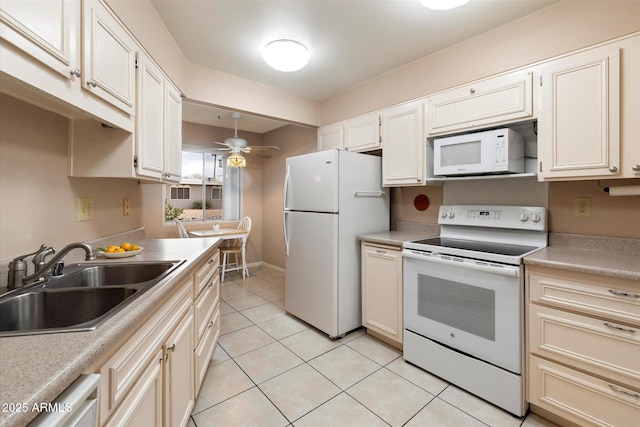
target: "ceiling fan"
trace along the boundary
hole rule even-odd
[[[265,152],[274,151],[279,151],[279,148],[275,146],[249,146],[245,139],[238,137],[237,130],[237,122],[241,115],[240,113],[234,112],[230,114],[234,121],[235,125],[234,136],[226,139],[224,143],[216,142],[213,143],[226,147],[217,149],[231,153],[227,158],[227,165],[233,167],[243,167],[247,164],[241,153],[248,154],[263,159],[267,159],[272,157]]]

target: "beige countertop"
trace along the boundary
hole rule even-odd
[[[74,380],[112,348],[133,332],[131,325],[138,325],[155,311],[172,293],[174,286],[194,272],[197,265],[213,254],[220,238],[213,238],[144,240],[136,243],[145,248],[143,252],[133,257],[118,259],[109,259],[98,257],[97,262],[165,261],[186,260],[176,270],[96,329],[92,331],[48,334],[0,338],[0,426],[24,426],[39,414],[30,410],[37,404],[51,402],[71,384]],[[11,410],[16,407],[28,408],[26,412]]]
[[[359,235],[358,239],[362,241],[400,247],[402,247],[404,241],[409,241],[423,239],[436,236],[440,233],[436,230],[432,232],[422,231],[411,231],[390,231],[375,233]]]
[[[538,266],[567,270],[616,278],[639,281],[640,287],[640,255],[636,254],[627,254],[600,250],[558,246],[551,246],[534,253],[524,259],[525,265]]]

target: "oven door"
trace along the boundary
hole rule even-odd
[[[404,274],[404,321],[405,329],[515,373],[521,373],[523,342],[523,286],[521,266],[495,265],[474,260],[446,257],[436,254],[404,249],[403,254]]]

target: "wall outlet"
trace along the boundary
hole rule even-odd
[[[77,198],[77,221],[79,222],[88,221],[92,221],[93,207],[93,202],[92,198]]]
[[[129,200],[128,198],[123,198],[123,216],[129,216],[130,211]]]
[[[591,218],[591,210],[592,206],[591,202],[592,198],[583,197],[585,198],[574,198],[574,216],[582,218]]]

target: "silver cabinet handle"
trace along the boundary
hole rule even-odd
[[[634,294],[622,291],[612,290],[614,289],[609,289],[608,292],[616,296],[636,299],[640,298],[640,295],[636,294]]]
[[[386,251],[385,250],[377,249],[376,248],[376,252],[382,254],[386,254]]]
[[[475,89],[473,88],[470,89],[470,94],[475,94]]]
[[[214,326],[214,322],[212,320],[208,326],[210,328]]]
[[[175,342],[172,346],[167,348],[167,350],[175,351],[176,346]]]
[[[603,322],[604,326],[608,327],[608,328],[620,331],[627,332],[632,333],[630,334],[635,334],[636,332],[634,329],[622,327],[617,325],[612,324],[608,322]]]
[[[640,171],[640,164],[636,164],[632,166],[632,170],[638,172],[636,171]]]
[[[633,392],[627,390],[612,384],[608,384],[608,385],[613,391],[617,393],[626,395],[630,397],[637,398],[635,399],[640,398],[640,394]]]
[[[75,68],[75,69],[70,70],[70,75],[78,78],[81,77],[81,72],[79,68]]]
[[[609,166],[609,171],[612,173],[614,173],[618,171],[618,168],[615,166],[611,166],[610,168]]]
[[[90,79],[92,80],[87,81],[87,84],[92,87],[94,88],[98,86],[97,80],[96,82],[94,79]]]
[[[214,280],[211,280],[208,287],[210,288],[214,286]]]

